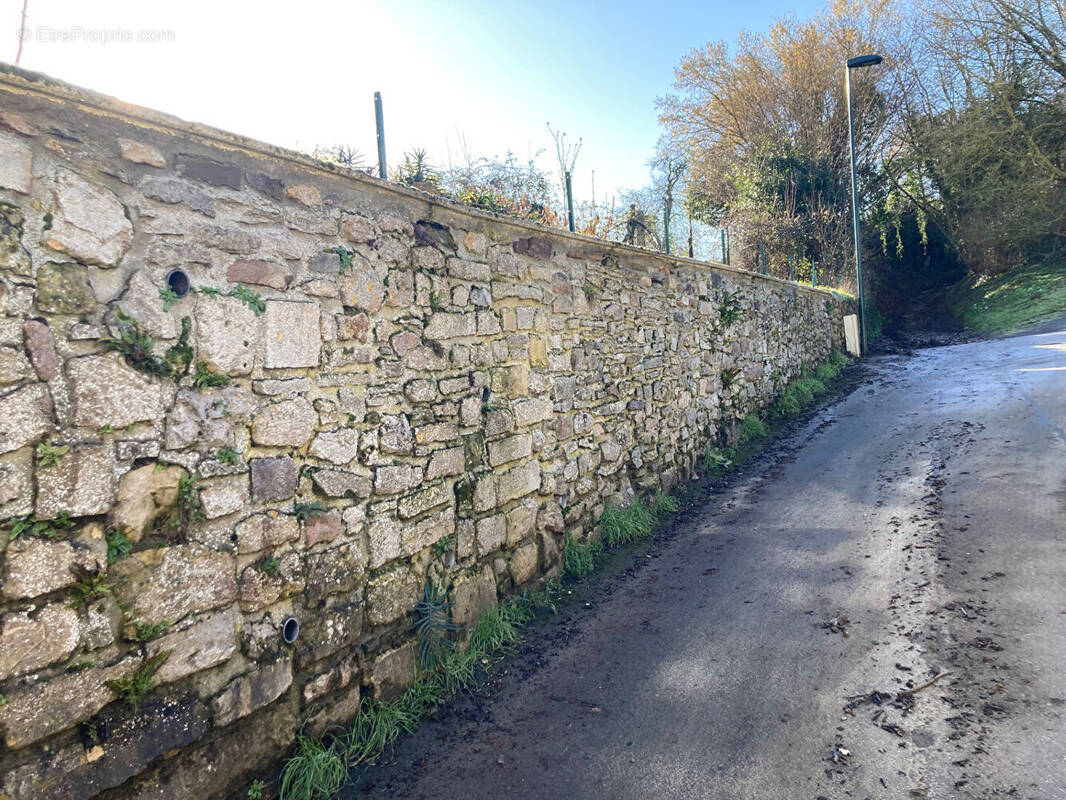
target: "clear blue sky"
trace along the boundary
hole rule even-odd
[[[654,99],[670,90],[674,68],[685,53],[714,39],[734,41],[739,30],[764,30],[774,18],[790,13],[805,18],[823,5],[812,1],[750,0],[740,3],[525,0],[358,0],[354,2],[193,0],[180,4],[136,1],[29,0],[29,39],[21,65],[130,101],[282,145],[309,149],[316,144],[348,143],[374,160],[373,91],[383,91],[390,162],[398,161],[405,149],[424,146],[438,165],[457,155],[463,137],[474,155],[497,156],[510,149],[523,158],[543,148],[542,167],[555,163],[546,123],[584,140],[575,175],[575,195],[588,200],[593,169],[599,198],[646,182],[647,162],[659,133]],[[13,62],[21,0],[0,0],[0,59]],[[128,31],[163,30],[172,41],[100,43],[100,29]],[[76,41],[61,42],[49,31],[69,31]]]

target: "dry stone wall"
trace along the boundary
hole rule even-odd
[[[625,504],[638,492],[666,490],[692,473],[701,450],[842,343],[841,307],[824,293],[715,266],[663,256],[476,212],[218,131],[187,123],[8,68],[0,80],[0,517],[13,522],[0,537],[0,795],[16,800],[97,796],[157,798],[218,796],[283,754],[305,718],[313,732],[352,717],[363,695],[392,696],[413,676],[412,615],[431,567],[447,576],[457,622],[469,623],[506,593],[557,573],[564,535],[589,537],[606,502]],[[294,644],[285,645],[279,628],[291,616],[302,626]],[[130,690],[139,677],[152,689]]]

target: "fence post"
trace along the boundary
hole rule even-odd
[[[567,202],[568,216],[568,227],[570,232],[575,232],[575,221],[573,207],[571,172],[565,171],[565,186]]]
[[[789,280],[792,281],[794,280],[794,255],[789,255]]]
[[[374,96],[376,123],[377,145],[379,168],[379,177],[384,180],[387,180],[387,167],[385,147],[382,100],[380,92],[375,92]]]
[[[721,228],[721,241],[722,263],[728,266],[728,255],[726,239],[726,232],[724,228]]]
[[[760,262],[761,272],[764,277],[767,273],[767,269],[765,255],[765,247],[764,243],[760,242]]]
[[[816,262],[812,262],[812,286],[817,288],[817,266]]]

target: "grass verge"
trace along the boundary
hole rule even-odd
[[[1053,265],[1041,264],[993,276],[981,276],[969,275],[949,289],[947,299],[949,309],[968,327],[988,333],[1010,333],[1066,313],[1066,264]]]
[[[422,718],[458,691],[469,688],[492,658],[508,655],[538,611],[555,612],[566,589],[561,582],[553,580],[537,591],[526,591],[508,598],[478,619],[466,648],[443,651],[432,668],[421,669],[414,683],[399,697],[392,701],[364,700],[350,728],[329,733],[321,739],[299,734],[292,756],[285,762],[278,792],[281,800],[328,800],[340,790],[352,768],[375,762],[403,733],[412,733]],[[661,493],[650,505],[638,499],[626,510],[607,506],[601,518],[601,537],[593,542],[581,542],[568,536],[562,552],[563,580],[576,580],[589,574],[595,567],[597,557],[608,548],[650,537],[658,521],[680,509],[676,498]]]
[[[512,597],[479,618],[466,649],[447,652],[434,668],[421,670],[414,683],[399,697],[392,701],[368,700],[363,702],[353,723],[348,729],[331,732],[321,739],[303,735],[298,736],[295,749],[283,768],[279,789],[280,800],[328,800],[340,790],[350,770],[362,764],[372,763],[393,744],[401,734],[412,732],[423,717],[459,689],[468,687],[490,657],[509,652],[520,637],[522,627],[530,621],[538,607],[553,607],[557,584],[535,593],[529,592]]]
[[[763,416],[750,414],[742,420],[740,436],[734,445],[727,447],[709,447],[705,450],[702,463],[704,472],[712,478],[720,477],[752,456],[760,447],[760,443],[772,432],[772,428],[789,418],[797,415],[829,391],[830,385],[839,375],[844,366],[850,363],[850,358],[837,350],[814,371],[806,371],[798,378],[790,383],[766,410]]]

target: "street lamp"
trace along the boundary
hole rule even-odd
[[[857,290],[860,330],[860,353],[865,355],[867,351],[865,306],[863,294],[859,211],[852,102],[851,97],[851,70],[855,68],[863,68],[878,65],[883,61],[882,56],[875,54],[869,54],[848,59],[846,63],[845,78],[845,93],[848,116],[852,203],[853,209],[854,249],[857,279]]]

